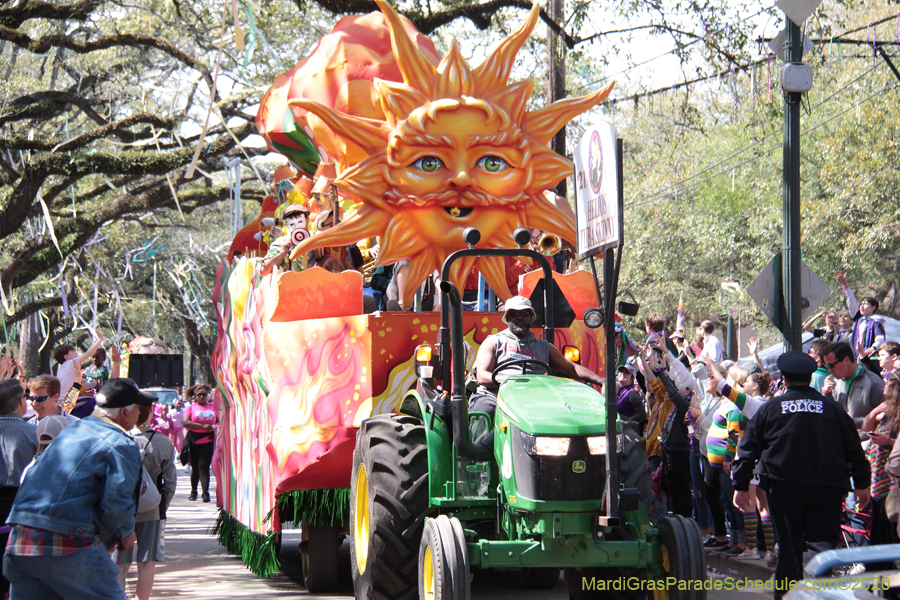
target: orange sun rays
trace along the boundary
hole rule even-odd
[[[482,247],[516,247],[511,233],[519,226],[538,229],[574,242],[575,224],[541,194],[572,173],[571,162],[547,149],[546,142],[572,118],[600,103],[611,92],[613,84],[588,96],[561,101],[531,113],[524,108],[534,86],[530,80],[507,83],[517,55],[538,21],[540,9],[535,3],[525,22],[496,48],[483,64],[470,70],[454,42],[437,67],[424,57],[413,42],[393,8],[383,0],[375,0],[389,23],[393,52],[404,82],[374,81],[375,87],[386,120],[357,118],[309,100],[292,101],[323,120],[337,136],[351,141],[371,153],[365,160],[347,168],[334,183],[359,201],[355,214],[327,232],[313,236],[294,249],[292,257],[319,247],[351,244],[367,237],[380,236],[381,246],[377,264],[390,264],[409,257],[410,266],[404,297],[408,303],[418,287],[452,252],[465,247],[461,234],[465,227],[474,226],[482,230]],[[434,190],[418,191],[411,164],[392,164],[388,154],[394,147],[396,157],[410,144],[426,148],[431,143],[449,170],[456,156],[446,154],[457,147],[429,130],[454,111],[474,109],[484,114],[484,123],[499,130],[497,145],[509,144],[509,156],[523,156],[516,168],[525,172],[524,187],[501,189],[495,184],[489,191],[474,189],[482,199],[463,217],[450,218],[453,200],[440,200]],[[483,257],[457,261],[449,279],[461,289],[471,268],[478,268],[501,299],[509,298],[503,259]],[[455,179],[449,178],[445,192],[451,192]],[[480,128],[473,127],[471,134],[482,134]],[[472,206],[473,202],[460,202],[458,206]]]

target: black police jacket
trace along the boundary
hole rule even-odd
[[[810,485],[836,487],[849,490],[852,475],[854,489],[868,488],[870,481],[870,466],[861,447],[859,437],[853,420],[836,402],[820,394],[810,387],[798,387],[768,401],[750,421],[740,442],[733,470],[734,489],[747,491],[756,462],[761,461],[759,473],[771,480]]]

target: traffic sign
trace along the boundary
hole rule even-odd
[[[782,56],[784,43],[785,34],[783,30],[778,33],[776,37],[769,41],[768,45],[772,52],[777,56]],[[801,37],[803,49],[802,53],[804,56],[812,50],[815,44],[810,38],[805,35],[801,34]]]
[[[781,276],[781,254],[779,251],[760,272],[751,284],[746,288],[747,292],[766,316],[781,330],[786,325],[782,321],[780,313],[783,302]],[[825,282],[801,260],[801,319],[805,321],[831,295],[831,290]]]
[[[775,5],[779,7],[795,24],[800,25],[812,14],[821,3],[822,0],[776,0]]]

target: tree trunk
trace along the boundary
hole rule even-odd
[[[566,95],[566,45],[559,35],[548,29],[547,41],[548,63],[547,98],[549,104],[564,99]],[[551,140],[549,146],[552,150],[561,156],[566,157],[566,128],[564,125]],[[548,12],[550,18],[557,23],[564,23],[563,0],[551,0]],[[556,193],[565,199],[567,195],[567,183],[564,177],[557,186]]]
[[[40,356],[39,349],[43,341],[39,321],[40,317],[40,313],[34,313],[19,323],[19,338],[20,342],[19,347],[18,357],[22,362],[25,368],[26,376],[30,378],[39,374],[40,360]]]
[[[50,369],[53,365],[52,354],[58,343],[62,339],[72,331],[71,328],[60,323],[58,313],[54,311],[49,314],[48,333],[48,338],[44,345],[42,338],[38,344],[39,348],[42,343],[44,347],[40,350],[38,360],[38,374],[49,374],[54,372]]]
[[[185,330],[185,337],[188,343],[191,354],[191,361],[193,364],[196,357],[197,363],[197,376],[198,382],[211,384],[214,380],[212,374],[210,360],[209,345],[206,339],[201,335],[195,322],[191,319],[185,317],[183,319]],[[192,363],[191,372],[194,373],[194,366]]]

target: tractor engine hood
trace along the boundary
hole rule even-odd
[[[543,375],[517,375],[510,377],[499,387],[498,406],[521,431],[532,434],[555,435],[596,435],[606,433],[606,399],[592,387],[566,378]]]

